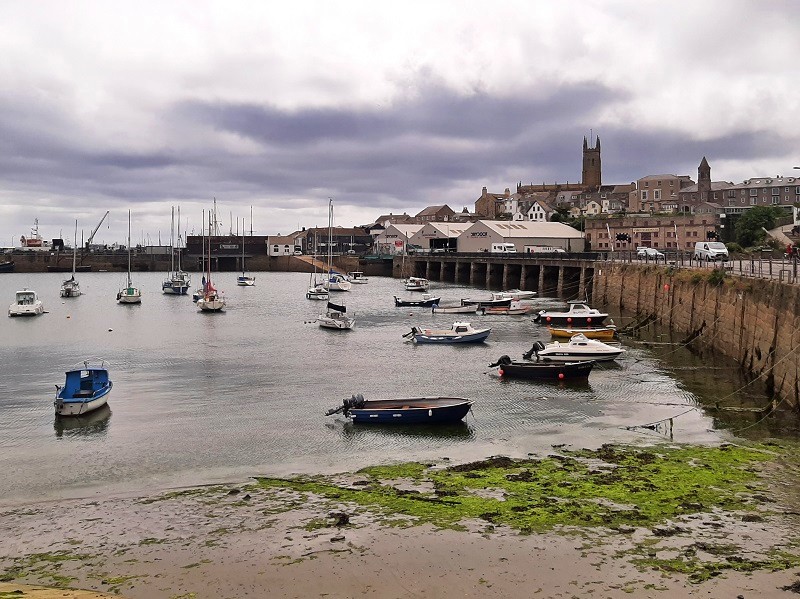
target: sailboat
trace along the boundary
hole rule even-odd
[[[75,232],[73,246],[73,251],[72,274],[71,278],[64,281],[63,280],[60,292],[60,296],[65,298],[72,297],[76,297],[81,295],[80,287],[78,282],[75,278],[76,268],[77,244],[77,221],[76,219]]]
[[[208,251],[206,266],[206,273],[204,278],[203,295],[197,301],[197,305],[200,311],[207,312],[221,312],[226,305],[226,301],[213,285],[211,278],[211,231],[209,222]]]
[[[132,285],[131,276],[131,244],[130,240],[131,218],[131,214],[129,209],[128,246],[128,259],[127,284],[125,288],[118,291],[117,297],[117,301],[122,304],[137,304],[141,303],[141,291]]]
[[[177,270],[175,266],[175,256],[176,252],[175,243],[175,210],[172,206],[172,217],[170,242],[171,254],[171,271],[170,275],[162,284],[162,291],[166,294],[183,295],[187,294],[190,284],[190,274],[180,269],[180,247],[178,247],[178,257]],[[178,214],[178,231],[180,228],[180,208]],[[178,232],[178,246],[180,246],[180,235]]]
[[[347,316],[346,311],[346,307],[342,304],[335,304],[328,301],[325,315],[318,316],[317,321],[320,327],[341,330],[349,330],[353,328],[355,324],[355,319]],[[332,226],[333,206],[332,199],[329,202],[329,209],[328,256],[328,289],[334,289],[331,285],[332,265]],[[344,280],[348,290],[350,285],[349,281]]]
[[[332,229],[333,217],[333,209],[332,200],[329,201],[329,212],[328,245],[327,243],[328,253],[327,277],[324,283],[325,288],[331,291],[349,291],[352,285],[346,276],[333,270],[332,252],[333,242]]]
[[[310,277],[309,286],[306,295],[307,299],[318,300],[323,300],[327,301],[329,298],[329,293],[323,282],[317,279],[317,243],[316,230],[315,228],[314,243],[314,247],[313,260],[314,270]]]
[[[237,285],[242,286],[255,286],[255,277],[247,275],[245,269],[245,246],[244,223],[243,219],[242,242],[242,273],[237,279]],[[252,208],[251,210],[251,237],[252,235]]]

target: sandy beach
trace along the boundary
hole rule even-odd
[[[0,529],[0,570],[6,583],[0,590],[0,597],[94,597],[55,591],[53,595],[5,594],[25,583],[100,591],[134,599],[181,599],[257,597],[621,597],[788,598],[800,591],[800,563],[774,571],[765,566],[749,573],[726,568],[703,582],[693,582],[688,574],[634,564],[634,557],[649,547],[671,547],[677,553],[690,549],[707,560],[715,560],[713,547],[746,546],[749,554],[766,556],[778,548],[797,550],[797,512],[778,492],[769,502],[769,516],[744,517],[717,509],[652,526],[566,527],[523,535],[509,527],[472,519],[459,530],[398,519],[385,511],[279,486],[242,483],[178,490],[145,497],[123,496],[33,504],[3,509]],[[337,482],[347,489],[361,484],[357,475],[340,476]],[[394,481],[395,488],[408,487],[408,481]]]

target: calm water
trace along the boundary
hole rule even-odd
[[[189,296],[166,296],[159,291],[163,273],[136,273],[133,281],[144,290],[140,306],[120,306],[114,301],[124,273],[88,273],[78,275],[84,295],[71,300],[57,297],[63,274],[19,274],[0,275],[0,300],[11,303],[15,289],[35,288],[49,313],[30,319],[0,317],[0,503],[136,490],[145,492],[175,486],[244,478],[249,475],[341,471],[392,460],[449,458],[457,460],[545,451],[558,442],[580,447],[615,441],[629,442],[667,437],[666,430],[626,429],[689,411],[674,420],[674,440],[705,444],[731,435],[720,427],[737,430],[758,419],[751,415],[723,414],[724,421],[693,407],[722,398],[728,405],[766,404],[758,384],[736,393],[745,384],[734,365],[678,349],[662,331],[649,331],[647,342],[626,339],[627,352],[617,364],[595,368],[587,384],[563,386],[526,382],[503,382],[486,366],[504,353],[517,358],[537,339],[548,340],[550,335],[528,317],[471,316],[473,323],[489,324],[493,330],[488,342],[475,347],[415,346],[402,340],[411,325],[452,325],[453,315],[432,315],[425,309],[394,308],[392,295],[404,295],[400,281],[380,277],[333,298],[344,300],[357,319],[355,331],[325,331],[312,322],[324,304],[304,299],[308,275],[297,273],[257,273],[256,287],[236,287],[234,273],[220,273],[214,281],[229,299],[227,313],[200,314]],[[323,413],[354,393],[375,397],[449,395],[470,397],[476,402],[465,424],[440,428],[363,428]],[[64,371],[86,357],[101,357],[110,362],[114,388],[108,409],[79,420],[56,420],[52,404],[55,384],[63,384]],[[434,290],[446,299],[486,295],[485,291],[437,283]],[[773,419],[743,432],[749,435],[775,434]],[[562,305],[556,299],[535,300],[535,307]],[[795,434],[793,423],[783,433]]]

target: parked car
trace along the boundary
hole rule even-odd
[[[665,260],[665,255],[656,248],[644,247],[637,247],[637,259],[658,260]]]

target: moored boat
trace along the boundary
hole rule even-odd
[[[429,290],[430,283],[429,283],[428,279],[417,277],[409,276],[404,282],[405,289],[409,291],[418,291],[425,292]]]
[[[594,339],[589,339],[581,334],[576,334],[567,342],[554,341],[545,345],[540,341],[536,341],[531,349],[523,357],[537,361],[547,361],[570,362],[590,360],[595,361],[610,361],[615,359],[625,352],[623,348],[610,345]]]
[[[480,312],[487,315],[526,315],[533,309],[527,305],[522,305],[518,300],[512,300],[510,306],[492,306],[480,308]]]
[[[60,296],[66,298],[79,297],[81,294],[79,283],[75,277],[76,271],[77,241],[77,221],[76,219],[75,234],[73,245],[72,278],[63,281],[60,292]]]
[[[424,329],[414,326],[411,331],[402,336],[420,344],[446,344],[469,343],[479,343],[485,341],[491,332],[491,328],[474,329],[469,322],[455,322],[450,329]]]
[[[342,406],[329,410],[326,415],[341,413],[355,423],[374,424],[438,424],[458,422],[463,419],[470,410],[473,402],[464,398],[452,397],[430,397],[368,400],[359,394],[344,400]]]
[[[548,324],[567,325],[587,327],[600,325],[609,315],[580,302],[569,302],[569,307],[567,311],[555,311],[541,310],[534,319],[534,322]]]
[[[441,306],[437,303],[431,305],[433,314],[439,313],[446,314],[475,314],[478,310],[478,305],[461,305]]]
[[[513,361],[508,355],[502,355],[498,361],[488,366],[498,368],[498,374],[502,377],[535,380],[546,380],[559,381],[581,379],[588,377],[595,363],[594,361],[567,362],[547,362]]]
[[[27,288],[15,293],[15,302],[10,305],[8,313],[9,317],[18,316],[36,316],[44,313],[43,303],[38,297],[36,292]]]
[[[109,377],[107,363],[101,360],[86,360],[67,372],[64,387],[56,385],[56,393],[54,403],[55,413],[59,416],[79,416],[90,412],[106,405],[113,385]]]
[[[352,330],[355,324],[355,319],[346,315],[346,308],[344,305],[334,304],[329,301],[327,304],[326,314],[318,316],[317,321],[320,327],[338,330]]]
[[[492,299],[509,299],[518,301],[521,300],[531,299],[536,298],[537,292],[533,291],[525,291],[517,289],[512,289],[493,293],[492,294]]]
[[[441,297],[424,294],[420,300],[405,300],[398,297],[394,296],[395,307],[431,307],[438,303]]]
[[[8,260],[0,263],[0,273],[6,273],[14,271],[15,263],[13,260]]]
[[[352,284],[366,284],[369,282],[368,277],[366,277],[362,271],[351,271],[346,274]]]
[[[512,300],[509,298],[504,298],[506,299],[489,297],[480,299],[464,298],[460,301],[462,305],[474,305],[480,308],[502,307],[509,308],[511,305]]]
[[[579,327],[559,327],[551,326],[547,328],[553,338],[562,339],[570,339],[576,334],[581,334],[590,339],[594,339],[604,341],[610,341],[617,338],[617,329],[613,322],[604,327],[589,328]]]

